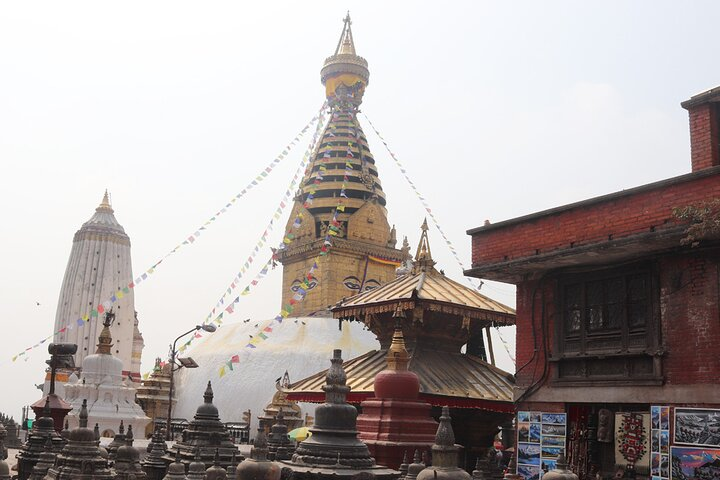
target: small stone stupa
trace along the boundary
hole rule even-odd
[[[54,451],[51,439],[49,437],[45,445],[45,451],[41,454],[30,475],[29,480],[42,480],[46,477],[47,472],[55,463],[58,452]]]
[[[204,480],[227,480],[227,472],[220,464],[219,454],[219,450],[217,448],[212,466],[206,470]]]
[[[140,462],[140,453],[138,449],[133,446],[134,441],[132,427],[129,425],[125,440],[126,444],[119,447],[115,452],[115,458],[114,469],[117,475],[117,480],[145,480],[149,477],[142,469]]]
[[[41,454],[47,450],[46,445],[48,438],[52,445],[52,451],[56,453],[60,452],[66,442],[56,431],[54,425],[54,421],[51,416],[49,398],[46,397],[46,404],[41,417],[36,419],[30,432],[29,432],[27,441],[20,450],[17,456],[18,480],[27,480],[30,476],[34,467],[40,458]]]
[[[279,464],[268,460],[267,456],[268,452],[268,446],[265,433],[263,429],[258,429],[249,458],[239,464],[236,469],[235,479],[240,480],[279,480],[281,475],[281,470]]]
[[[419,473],[423,471],[426,466],[422,459],[419,451],[415,450],[412,464],[409,464],[407,473],[404,480],[416,480]]]
[[[199,406],[194,417],[182,434],[182,440],[174,444],[164,458],[167,464],[175,458],[175,453],[179,452],[181,462],[187,466],[199,455],[200,460],[207,465],[212,463],[216,452],[218,453],[220,465],[224,468],[230,466],[234,452],[241,460],[238,449],[232,440],[225,426],[220,420],[218,409],[213,403],[213,392],[211,382],[208,382],[204,397],[204,403]]]
[[[46,480],[94,480],[115,479],[115,474],[108,466],[108,460],[102,457],[93,431],[87,427],[88,418],[87,401],[85,400],[82,404],[79,415],[79,426],[70,432],[68,443],[57,457],[55,465],[49,469],[46,476]]]
[[[270,429],[270,435],[267,442],[268,456],[269,459],[275,461],[289,460],[291,457],[294,450],[294,445],[288,437],[288,426],[284,422],[284,414],[282,410],[280,410],[277,415],[274,423]],[[263,431],[265,430],[261,427]]]
[[[417,480],[471,480],[471,475],[467,472],[458,466],[458,457],[459,447],[455,443],[455,438],[451,423],[451,419],[449,413],[449,409],[446,405],[442,410],[442,413],[436,435],[435,443],[432,447],[432,466],[427,467],[417,475]]]
[[[187,476],[185,474],[185,466],[180,460],[180,455],[179,451],[176,451],[176,456],[174,461],[168,466],[167,473],[162,480],[187,480]]]
[[[201,460],[201,459],[198,453],[195,458],[190,464],[187,472],[187,476],[188,480],[205,480],[206,466]]]
[[[115,454],[118,448],[126,444],[126,438],[124,424],[123,420],[121,419],[117,433],[114,436],[112,442],[109,443],[106,448],[108,454],[111,461],[115,459]],[[96,433],[98,437],[97,440],[99,440],[99,428],[97,424],[96,425],[97,430]],[[130,424],[129,429],[131,433],[132,427]]]
[[[437,424],[431,416],[431,404],[419,399],[420,383],[417,374],[407,369],[411,359],[406,349],[402,329],[402,322],[406,317],[399,306],[393,316],[396,322],[392,340],[387,352],[387,368],[376,375],[374,382],[374,397],[361,402],[362,414],[358,416],[357,425],[360,433],[359,438],[368,445],[369,450],[376,460],[392,468],[399,468],[402,463],[404,453],[415,449],[426,450],[432,446],[437,428]]]
[[[326,395],[325,403],[317,407],[315,412],[316,422],[310,430],[312,435],[299,444],[291,461],[282,462],[283,467],[291,469],[293,478],[313,480],[335,478],[350,478],[362,473],[370,475],[378,479],[394,479],[399,476],[399,472],[376,464],[367,447],[358,437],[356,427],[357,411],[355,407],[347,403],[347,395],[351,389],[346,385],[347,378],[342,366],[341,351],[336,349],[331,360],[331,365],[326,375],[326,384],[323,388]]]
[[[167,452],[167,446],[165,442],[162,427],[159,423],[157,423],[151,441],[147,448],[148,453],[141,462],[142,469],[147,475],[148,480],[161,480],[165,477],[168,467],[164,457]]]
[[[10,468],[6,460],[8,455],[7,453],[7,449],[5,446],[5,441],[7,437],[7,430],[4,425],[0,424],[0,480],[11,480],[10,472]]]

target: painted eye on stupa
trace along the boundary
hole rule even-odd
[[[310,290],[316,287],[318,283],[316,279],[313,279],[309,280],[307,287],[308,290]]]
[[[380,284],[377,280],[369,279],[371,280],[366,280],[365,284],[363,288],[363,291],[368,291],[376,288],[380,286]]]
[[[291,285],[290,288],[291,291],[296,292],[297,292],[301,284],[299,280],[294,280]]]
[[[351,290],[355,290],[355,291],[359,290],[361,286],[361,282],[358,278],[353,276],[348,276],[350,277],[346,277],[343,281],[343,285],[347,288]]]

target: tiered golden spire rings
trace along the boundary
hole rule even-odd
[[[409,355],[405,345],[402,327],[402,321],[405,317],[404,313],[399,304],[393,316],[395,320],[395,327],[391,344],[388,350],[387,356],[388,370],[401,371],[408,371]]]
[[[420,231],[422,231],[415,258],[413,273],[417,273],[421,271],[427,271],[433,268],[436,263],[432,257],[428,237],[428,233],[429,227],[425,218]]]

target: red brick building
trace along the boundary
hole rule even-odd
[[[517,285],[517,366],[516,411],[567,412],[567,454],[580,474],[595,468],[606,474],[616,473],[618,424],[611,431],[615,439],[598,441],[597,429],[606,427],[605,420],[618,420],[617,412],[650,412],[651,406],[670,406],[669,436],[673,443],[673,421],[680,407],[720,408],[720,242],[717,235],[708,235],[694,242],[682,241],[687,237],[689,221],[678,217],[675,210],[719,200],[720,196],[720,86],[691,98],[682,104],[690,116],[692,173],[469,230],[472,240],[472,268],[465,274]],[[638,475],[645,475],[650,456],[645,456],[636,466]]]

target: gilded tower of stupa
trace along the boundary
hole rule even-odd
[[[321,73],[321,81],[325,87],[330,116],[298,192],[286,231],[292,232],[294,239],[278,256],[284,267],[282,305],[292,304],[291,299],[300,291],[305,300],[294,305],[292,316],[301,316],[326,311],[328,306],[342,299],[376,287],[396,278],[395,269],[403,259],[403,252],[396,249],[396,233],[387,221],[386,198],[379,179],[375,162],[357,117],[358,110],[369,81],[368,61],[356,54],[349,14],[344,21],[344,27],[334,54],[325,60]],[[316,262],[321,281],[307,274]],[[301,219],[300,225],[296,227],[296,219]]]

